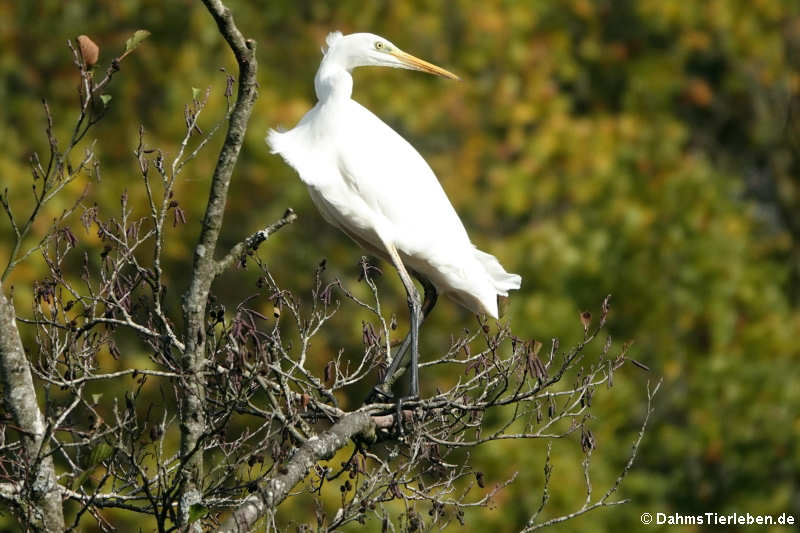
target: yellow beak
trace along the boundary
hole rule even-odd
[[[452,73],[447,70],[402,51],[398,50],[393,50],[388,53],[399,59],[402,63],[412,69],[421,71],[451,79],[460,80],[458,76]]]

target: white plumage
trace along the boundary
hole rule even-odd
[[[308,187],[312,199],[326,221],[337,227],[370,252],[394,263],[394,249],[405,267],[430,280],[440,294],[446,295],[472,311],[498,317],[497,297],[520,287],[521,276],[507,273],[495,257],[479,250],[472,244],[462,223],[429,165],[408,142],[367,109],[351,99],[353,81],[350,72],[354,67],[371,65],[409,68],[453,78],[453,74],[400,51],[389,41],[373,34],[363,33],[344,36],[335,31],[326,38],[328,46],[314,80],[318,103],[288,132],[269,131],[267,138],[269,146],[297,171],[301,179]],[[403,277],[402,265],[395,264]]]

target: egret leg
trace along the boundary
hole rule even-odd
[[[409,396],[398,399],[397,408],[397,423],[402,433],[402,405],[405,400],[415,399],[419,398],[418,349],[418,343],[419,329],[422,309],[419,294],[394,245],[388,243],[387,250],[406,290],[410,315],[409,347],[405,349],[410,349],[412,372],[410,383],[410,392]],[[402,345],[394,359],[401,359],[405,350]],[[393,360],[389,367],[397,367],[400,363]],[[387,372],[387,376],[394,374]]]
[[[388,397],[388,390],[394,382],[395,374],[404,361],[407,352],[411,343],[411,330],[409,332],[395,352],[380,384],[376,387],[375,392]],[[424,296],[421,308],[420,327],[437,302],[438,294],[434,285],[427,278],[415,272],[412,275],[422,284],[424,291]]]

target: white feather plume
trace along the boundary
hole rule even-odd
[[[333,47],[336,42],[344,36],[340,31],[333,31],[327,35],[326,40],[326,47],[321,50],[324,56],[330,48]]]

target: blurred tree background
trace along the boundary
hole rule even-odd
[[[290,205],[301,217],[262,248],[281,284],[302,293],[311,285],[313,267],[327,257],[330,273],[354,285],[361,250],[321,220],[294,172],[266,148],[263,139],[269,126],[292,126],[315,102],[312,82],[326,33],[335,29],[379,33],[403,49],[459,73],[460,83],[393,69],[357,69],[353,96],[413,143],[433,167],[477,245],[499,257],[508,270],[523,275],[523,289],[511,297],[506,318],[518,334],[570,343],[581,338],[580,310],[596,310],[606,293],[613,294],[610,330],[616,341],[635,340],[633,355],[666,379],[638,462],[622,489],[632,504],[590,514],[561,526],[561,530],[594,532],[638,527],[641,512],[800,514],[800,370],[800,4],[783,0],[572,0],[561,2],[488,0],[485,1],[229,1],[243,33],[258,40],[260,94],[233,184],[222,244],[223,250],[276,218]],[[14,203],[25,206],[30,197],[28,157],[47,148],[40,98],[48,98],[61,135],[74,107],[78,79],[65,42],[84,33],[100,45],[104,66],[134,29],[147,28],[153,35],[126,61],[111,90],[110,111],[95,133],[103,180],[92,184],[86,204],[115,207],[123,190],[129,190],[131,204],[144,199],[133,155],[140,123],[151,145],[174,152],[184,129],[183,105],[191,99],[192,87],[212,89],[204,129],[224,112],[225,79],[218,67],[236,68],[203,6],[188,0],[0,1],[0,181]],[[489,483],[499,482],[519,469],[518,482],[499,496],[494,509],[468,515],[465,530],[513,531],[522,525],[541,498],[544,443],[494,445],[480,451]],[[594,466],[598,491],[611,482],[624,461],[643,412],[642,383],[654,377],[627,370],[615,379],[616,394],[598,398]],[[176,197],[189,218],[167,251],[172,307],[178,308],[221,135],[185,173]],[[578,438],[554,444],[553,513],[570,511],[583,500]],[[422,355],[446,348],[449,333],[475,325],[474,317],[444,300],[423,328]],[[315,350],[321,372],[325,360],[340,347],[359,349],[361,323],[353,314],[341,313]],[[214,288],[221,302],[234,304],[257,290],[253,271],[229,272]],[[45,272],[36,256],[17,269],[10,280],[20,315],[30,310],[30,284]],[[397,310],[403,332],[406,313],[402,289],[391,270],[380,280],[385,309]],[[0,225],[0,264],[7,262],[11,232],[6,219]],[[86,182],[71,188],[43,224],[78,196]],[[436,377],[423,374],[423,393],[433,391]]]

